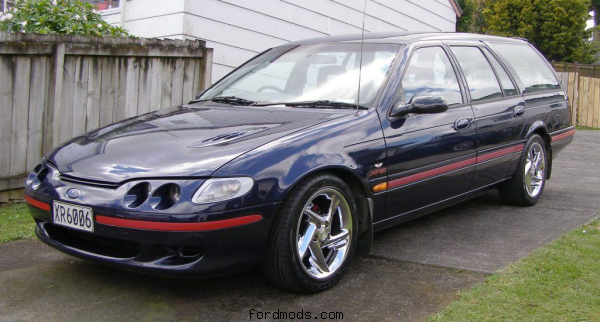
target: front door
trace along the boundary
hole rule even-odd
[[[446,47],[441,44],[431,46],[414,48],[405,69],[395,104],[409,103],[416,96],[439,96],[445,99],[449,106],[449,111],[435,114],[409,114],[402,117],[393,118],[389,117],[382,123],[387,147],[387,169],[388,177],[386,215],[381,224],[385,225],[385,221],[394,221],[418,215],[420,210],[469,191],[474,170],[474,162],[476,154],[476,128],[471,122],[474,116],[471,108],[466,102],[455,66],[450,61]]]

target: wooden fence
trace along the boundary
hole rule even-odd
[[[179,105],[190,100],[210,83],[212,50],[206,48],[203,41],[74,37],[0,33],[0,202],[5,202],[12,197],[6,191],[22,188],[26,174],[33,168],[43,155],[59,144],[78,135],[126,118],[157,110]]]
[[[570,100],[571,106],[571,110],[572,124],[585,127],[600,128],[600,66],[560,63],[552,63],[560,79],[563,86],[566,90]]]

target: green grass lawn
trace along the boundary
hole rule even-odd
[[[529,256],[500,272],[489,277],[486,281],[472,289],[460,294],[459,299],[438,314],[431,317],[431,321],[499,320],[523,321],[600,321],[600,220],[571,232],[548,245],[534,252]]]
[[[33,220],[29,213],[25,204],[12,204],[0,207],[0,244],[22,239],[34,237],[34,229],[35,225]]]
[[[600,130],[600,128],[586,127],[581,126],[577,126],[576,129],[577,130]]]

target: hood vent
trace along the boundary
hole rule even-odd
[[[269,127],[259,127],[255,128],[251,128],[219,135],[193,144],[188,147],[195,148],[211,146],[227,143],[234,140],[252,135],[269,129]]]

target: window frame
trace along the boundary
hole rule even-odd
[[[97,12],[102,15],[108,15],[117,13],[121,12],[122,6],[122,1],[127,1],[125,0],[120,0],[119,3],[118,7],[111,8],[105,9],[96,9]],[[84,0],[84,2],[88,2],[86,1]]]
[[[504,97],[511,97],[523,94],[522,93],[521,89],[514,77],[508,69],[500,58],[501,57],[497,57],[497,54],[491,50],[488,46],[483,46],[479,48],[485,50],[481,50],[488,60],[493,59],[497,61],[500,66],[508,76],[511,82],[515,88],[517,93],[512,95],[505,95],[504,86],[500,80],[500,85],[503,91]],[[498,79],[499,79],[498,72],[492,63],[490,61],[490,64],[494,70]]]
[[[447,45],[450,49],[452,56],[455,60],[461,72],[461,76],[464,80],[468,95],[468,104],[479,104],[497,101],[502,100],[507,97],[504,93],[504,89],[498,76],[497,72],[482,49],[483,47],[479,44],[456,44],[452,43]],[[452,51],[451,47],[470,47],[478,49],[483,56],[491,67],[497,82],[500,88],[502,96],[493,98],[485,99],[474,101],[472,97],[469,89],[469,85],[465,74],[458,60]],[[518,86],[514,86],[518,88],[517,89],[519,92]]]
[[[389,68],[388,75],[386,75],[377,93],[372,100],[372,106],[369,106],[369,109],[378,109],[382,104],[382,100],[388,95],[390,88],[390,84],[397,75],[399,68],[399,66],[404,58],[407,45],[403,43],[391,42],[365,42],[365,44],[378,45],[386,45],[395,47],[394,50],[395,57],[391,63]],[[208,88],[199,93],[192,102],[204,101],[203,96],[210,91],[222,85],[223,82],[229,78],[240,69],[248,65],[253,61],[270,52],[276,50],[285,50],[277,57],[281,56],[294,49],[302,46],[319,45],[348,45],[353,44],[358,45],[362,45],[363,43],[357,41],[343,42],[334,41],[332,42],[317,42],[313,43],[309,42],[303,43],[296,43],[286,44],[268,49],[260,53],[248,60],[238,67],[231,71],[213,84]]]
[[[560,92],[564,92],[564,88],[555,72],[554,68],[550,63],[541,53],[537,48],[531,44],[527,42],[523,41],[519,42],[515,41],[495,41],[488,41],[484,42],[485,44],[490,50],[504,66],[505,68],[514,79],[518,85],[520,94],[525,97],[534,96],[542,94]],[[531,92],[526,92],[526,88],[523,82],[516,71],[511,64],[507,61],[499,54],[495,51],[494,44],[507,45],[516,45],[527,46],[531,48],[550,70],[558,84],[559,87],[554,89],[547,89]]]
[[[14,0],[1,0],[0,1],[2,1],[3,7],[3,9],[4,10],[0,11],[5,13],[9,10],[9,6],[8,6],[10,2],[12,2],[11,5],[14,4]]]
[[[407,55],[406,62],[400,66],[401,70],[398,84],[393,96],[392,105],[388,108],[387,117],[392,118],[391,114],[394,110],[394,106],[398,103],[399,98],[403,88],[402,84],[411,62],[416,51],[421,49],[438,47],[445,53],[452,67],[458,83],[461,93],[462,103],[449,106],[449,109],[464,107],[468,105],[470,97],[467,97],[466,90],[464,82],[464,78],[456,63],[453,56],[449,52],[449,48],[441,42],[437,42],[433,43],[427,43],[415,45],[409,48],[409,54]]]

